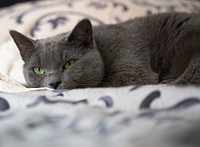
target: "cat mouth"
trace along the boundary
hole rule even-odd
[[[58,87],[61,83],[61,81],[57,81],[55,82],[50,82],[47,87],[50,88],[55,89],[59,88]]]

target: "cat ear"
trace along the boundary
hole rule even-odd
[[[34,51],[34,47],[35,41],[18,32],[16,31],[12,30],[9,32],[14,41],[18,48],[20,52],[20,54],[22,58],[24,61],[29,58],[30,58],[30,57]]]
[[[78,41],[83,44],[87,46],[89,46],[93,44],[93,40],[92,27],[90,20],[86,19],[84,19],[78,23],[74,28],[68,38],[67,41],[71,42],[72,41]]]

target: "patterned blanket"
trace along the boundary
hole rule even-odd
[[[29,146],[46,147],[67,147],[65,146],[86,147],[141,147],[145,146],[152,147],[200,147],[200,114],[200,87],[184,86],[179,87],[162,85],[158,86],[150,86],[133,86],[118,88],[89,89],[65,90],[58,90],[48,91],[50,90],[33,91],[18,93],[0,93],[0,145],[4,147],[11,147],[16,146],[25,147]]]

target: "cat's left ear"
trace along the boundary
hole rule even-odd
[[[74,28],[68,38],[67,41],[71,42],[72,41],[77,41],[81,43],[86,46],[92,46],[93,42],[93,37],[92,26],[90,20],[86,19],[84,19],[78,23]]]
[[[10,34],[18,48],[20,52],[20,54],[22,58],[24,61],[30,58],[30,57],[34,51],[35,40],[32,39],[14,30],[12,30],[11,29]]]

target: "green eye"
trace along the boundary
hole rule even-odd
[[[75,60],[71,60],[69,61],[64,65],[64,69],[68,69],[73,65],[75,64]]]
[[[38,74],[39,75],[43,75],[45,72],[46,71],[42,68],[36,67],[34,68],[33,69],[34,73]]]

